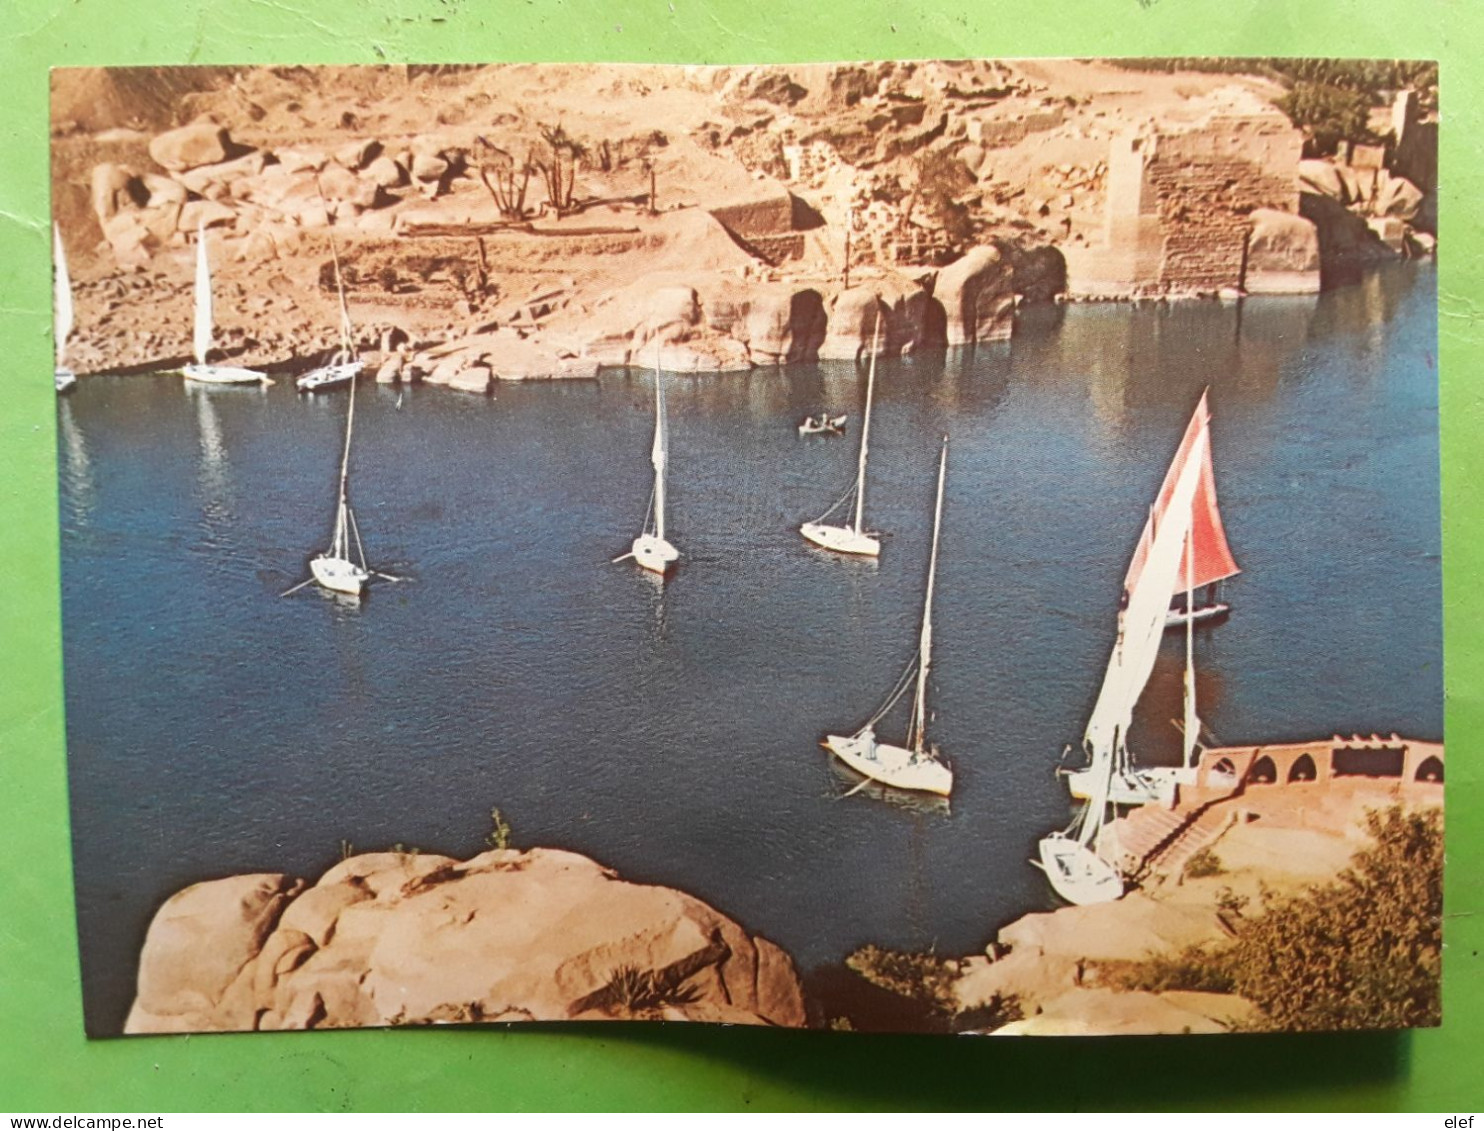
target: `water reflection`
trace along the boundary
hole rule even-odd
[[[71,402],[66,399],[58,399],[59,452],[61,459],[62,486],[64,496],[71,499],[73,519],[81,526],[88,526],[96,501],[96,486],[94,482],[92,462],[89,456],[85,436],[77,421]]]

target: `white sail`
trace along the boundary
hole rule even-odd
[[[868,380],[858,463],[858,474],[855,493],[855,508],[853,529],[856,534],[863,533],[863,516],[865,473],[867,460],[874,381],[879,340],[880,317],[878,312],[877,322],[873,336],[872,351],[868,371]]]
[[[74,326],[74,305],[64,248],[58,226],[54,224],[54,328],[56,365],[58,369],[64,368],[66,345]]]
[[[1163,634],[1169,597],[1178,583],[1181,560],[1191,525],[1192,504],[1199,483],[1207,436],[1199,435],[1176,483],[1163,523],[1158,526],[1148,548],[1146,562],[1128,599],[1100,692],[1083,738],[1097,768],[1101,769],[1101,758],[1111,759],[1122,752],[1133,709],[1151,674]]]
[[[927,719],[927,693],[928,677],[931,661],[932,633],[932,605],[937,564],[946,471],[947,439],[945,435],[941,455],[935,509],[934,529],[925,602],[920,637],[917,685],[913,716],[909,737],[914,752],[920,755],[925,751],[925,731]]]
[[[662,379],[657,355],[655,376],[656,388],[656,421],[651,460],[655,473],[654,497],[655,515],[655,536],[663,541],[665,537],[665,484],[667,461],[667,429]]]
[[[1184,687],[1183,751],[1183,765],[1188,768],[1194,766],[1195,752],[1199,737],[1200,723],[1197,707],[1193,653],[1194,616],[1186,616]],[[1184,553],[1186,598],[1186,610],[1193,609],[1192,532],[1187,532],[1186,545]]]
[[[193,342],[193,350],[196,363],[204,366],[212,344],[212,309],[211,280],[204,225],[198,227],[196,275],[195,282],[195,304]]]

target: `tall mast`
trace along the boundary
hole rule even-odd
[[[1193,662],[1193,630],[1194,626],[1193,605],[1193,557],[1192,534],[1187,532],[1185,554],[1186,614],[1184,692],[1184,765],[1188,768],[1192,766],[1200,725],[1197,709],[1195,678]]]
[[[341,328],[342,348],[346,356],[345,360],[350,360],[353,333],[347,303],[336,241],[331,232],[330,241],[336,280],[341,319]]]
[[[864,479],[867,459],[869,430],[880,325],[880,309],[876,309],[876,321],[873,333],[872,350],[868,373],[868,383],[858,466],[858,475],[856,487],[856,504],[853,528],[856,533],[861,533],[863,525]]]
[[[656,417],[655,436],[652,451],[652,462],[655,472],[655,536],[663,542],[665,535],[665,472],[667,461],[667,446],[665,412],[659,353],[657,345],[655,378],[656,388]]]
[[[356,381],[352,379],[350,386],[346,433],[340,475],[338,500],[333,551],[334,556],[348,559],[348,467],[351,444],[355,401]]]
[[[930,666],[932,631],[932,604],[938,552],[946,470],[947,436],[945,435],[942,447],[936,499],[933,538],[920,640],[917,686],[911,737],[914,752],[920,755],[925,751],[925,741],[927,680]]]
[[[193,338],[193,349],[196,363],[204,366],[212,343],[212,307],[211,280],[203,221],[198,227],[197,259],[195,285],[195,304]]]

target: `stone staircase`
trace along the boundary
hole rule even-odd
[[[1178,876],[1185,864],[1195,853],[1215,840],[1230,820],[1230,813],[1220,799],[1194,808],[1171,810],[1148,804],[1131,813],[1121,821],[1118,833],[1120,850],[1126,861],[1126,870],[1137,879],[1145,879],[1157,870],[1167,876]]]

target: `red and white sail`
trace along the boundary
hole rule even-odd
[[[1195,590],[1237,574],[1240,570],[1231,553],[1219,512],[1209,438],[1210,413],[1207,404],[1207,396],[1204,392],[1165,477],[1139,539],[1124,582],[1125,594],[1133,593],[1143,571],[1158,528],[1165,520],[1184,468],[1194,458],[1200,466],[1192,508],[1189,539],[1170,598],[1189,590]]]

